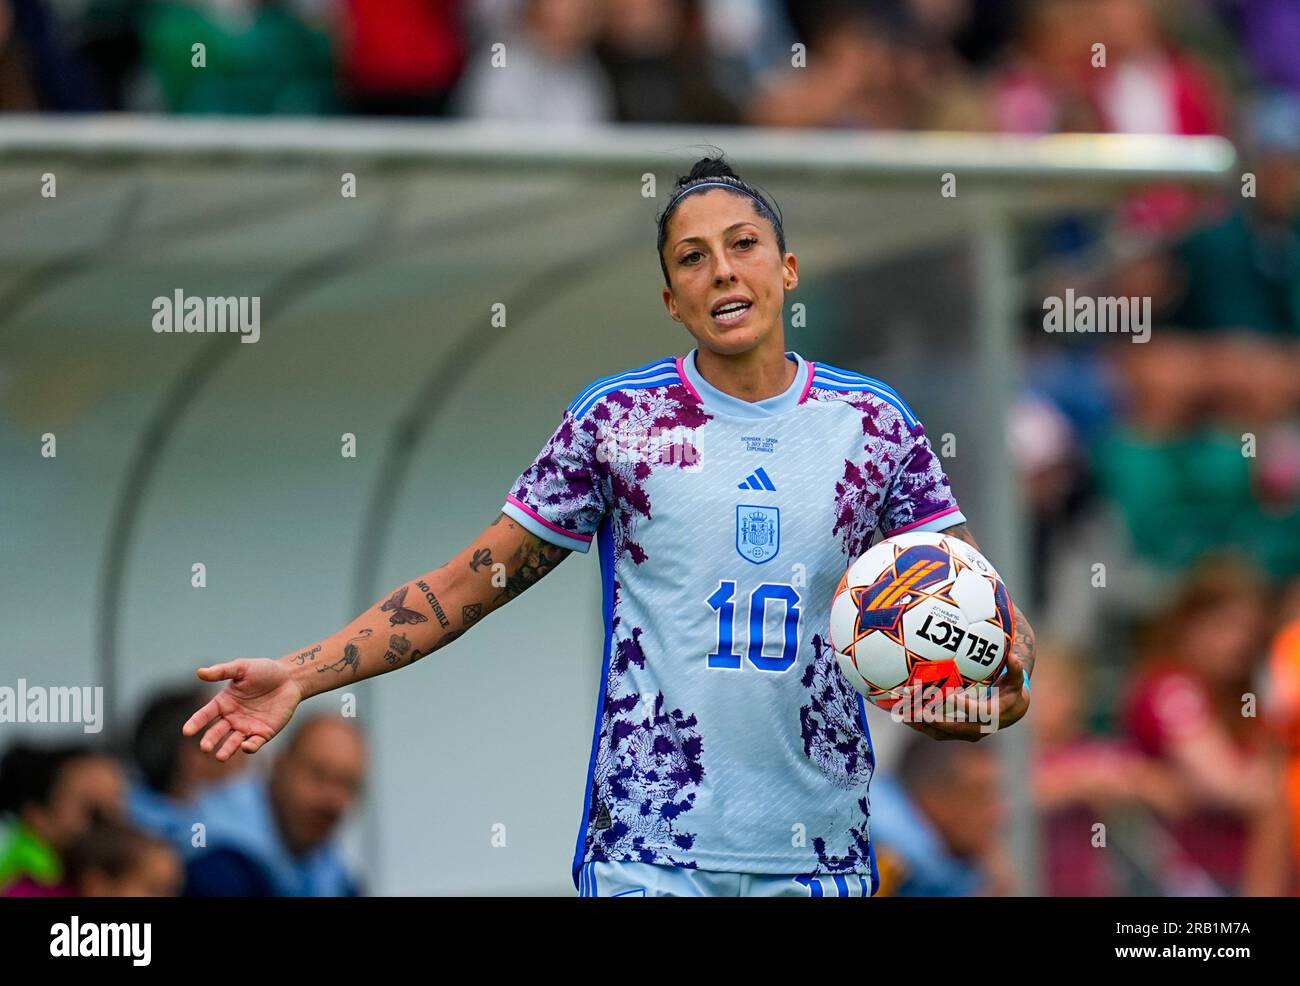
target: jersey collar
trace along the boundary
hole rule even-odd
[[[699,372],[695,362],[697,349],[693,349],[686,356],[677,358],[677,369],[684,383],[707,409],[735,417],[762,418],[781,413],[803,402],[807,395],[812,376],[811,366],[797,352],[787,351],[784,356],[798,366],[794,381],[783,393],[755,402],[747,401],[725,393],[707,382]]]

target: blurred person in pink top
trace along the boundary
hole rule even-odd
[[[1182,850],[1225,894],[1276,895],[1289,891],[1285,805],[1280,753],[1259,712],[1255,679],[1263,664],[1271,594],[1253,565],[1227,554],[1205,557],[1145,636],[1138,677],[1133,681],[1124,712],[1126,728],[1142,752],[1166,765],[1184,789],[1191,808],[1171,829]]]
[[[1161,820],[1176,820],[1187,805],[1184,792],[1169,768],[1138,750],[1131,741],[1091,735],[1087,727],[1088,706],[1097,684],[1086,660],[1046,643],[1050,660],[1038,668],[1033,685],[1036,705],[1036,753],[1032,775],[1034,800],[1040,816],[1045,857],[1043,893],[1052,896],[1115,896],[1132,892],[1122,878],[1118,855],[1135,851],[1125,845],[1119,827],[1112,824],[1124,817],[1152,813]],[[1167,870],[1166,861],[1151,861],[1152,876]],[[1107,825],[1104,845],[1098,842],[1097,824]]]

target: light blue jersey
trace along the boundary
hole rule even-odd
[[[868,548],[876,532],[940,531],[964,520],[919,420],[895,391],[877,380],[786,354],[798,367],[788,391],[760,402],[746,402],[714,388],[699,375],[693,351],[595,382],[576,396],[550,440],[508,495],[503,512],[543,539],[580,552],[599,546],[606,637],[591,760],[574,865],[575,884],[584,863],[622,861],[745,874],[866,875],[877,885],[868,825],[868,786],[875,765],[862,700],[842,676],[827,640],[830,598],[849,564]]]
[[[865,897],[873,895],[871,879],[866,875],[852,874],[783,876],[779,875],[719,872],[680,866],[669,866],[635,862],[609,862],[593,860],[582,865],[578,877],[578,892],[581,897]]]

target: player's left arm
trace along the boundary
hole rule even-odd
[[[1024,614],[1012,599],[1014,634],[1006,670],[993,687],[998,717],[998,730],[1012,725],[1025,716],[1030,704],[1029,678],[1034,667],[1036,643],[1034,630]],[[975,742],[994,732],[976,718],[969,721],[908,722],[912,727],[937,739],[959,739]],[[966,523],[962,523],[943,530],[943,534],[960,539],[980,550]]]

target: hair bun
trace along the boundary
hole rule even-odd
[[[676,187],[681,188],[703,179],[730,179],[740,183],[741,180],[728,163],[720,153],[717,157],[705,157],[697,160],[691,168],[689,174],[678,179]]]

